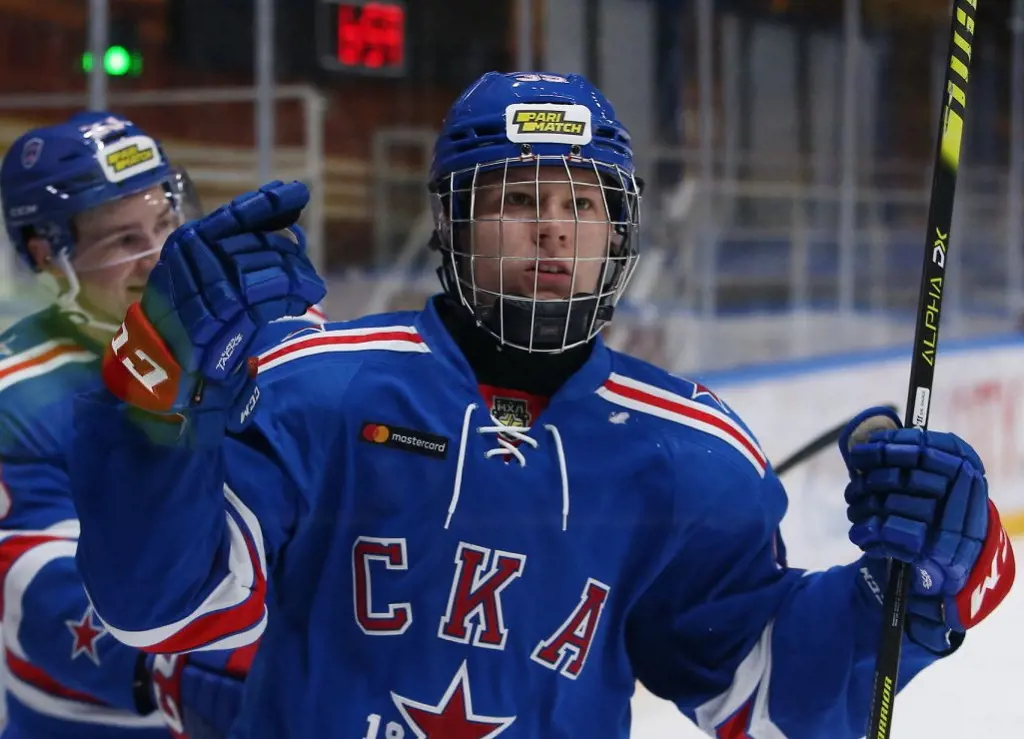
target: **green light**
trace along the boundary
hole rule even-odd
[[[129,51],[126,47],[119,45],[113,45],[108,48],[103,56],[103,69],[108,76],[131,76],[136,77],[141,75],[143,68],[143,56],[138,50]],[[93,56],[91,52],[87,51],[80,56],[80,68],[83,73],[88,74],[93,71]]]
[[[115,76],[124,76],[130,71],[132,64],[131,54],[123,46],[115,45],[108,48],[105,52],[103,62],[105,71],[108,75]]]

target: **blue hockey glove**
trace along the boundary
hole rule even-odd
[[[260,328],[275,319],[300,315],[323,298],[327,290],[305,254],[305,237],[296,223],[310,196],[304,184],[273,182],[239,197],[199,220],[180,227],[168,238],[139,303],[132,306],[104,357],[102,372],[105,385],[114,395],[143,412],[145,430],[163,442],[204,446],[218,443],[226,430],[237,431],[247,425],[259,396],[247,352]],[[157,416],[170,423],[153,421]]]
[[[151,677],[151,685],[154,701],[174,739],[225,739],[241,709],[245,676],[228,674],[194,660],[191,655],[149,655],[145,660]]]
[[[850,475],[846,496],[850,540],[863,551],[871,573],[883,586],[887,579],[887,558],[911,564],[915,571],[907,611],[907,632],[911,639],[937,654],[951,651],[950,632],[961,634],[987,616],[1003,600],[1015,576],[1012,549],[990,498],[983,464],[972,446],[952,433],[903,428],[898,416],[889,408],[870,408],[852,419],[839,439],[840,449]]]

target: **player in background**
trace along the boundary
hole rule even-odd
[[[16,323],[0,337],[0,580],[3,584],[3,625],[9,722],[2,737],[73,739],[160,738],[187,733],[193,739],[223,736],[237,709],[250,652],[218,652],[187,659],[158,658],[121,644],[108,633],[90,605],[74,563],[78,524],[69,489],[67,455],[72,440],[71,401],[76,392],[101,385],[100,360],[128,305],[138,299],[166,238],[186,220],[201,215],[185,174],[170,165],[159,143],[125,118],[92,111],[75,116],[65,123],[29,131],[15,142],[0,165],[0,192],[8,237],[22,259],[57,291],[53,305]]]
[[[309,198],[303,185],[272,183],[175,232],[104,360],[105,387],[76,400],[72,487],[83,527],[77,561],[99,615],[122,643],[157,652],[246,644],[263,634],[233,737],[625,738],[635,680],[670,701],[713,737],[846,738],[864,735],[888,556],[916,567],[899,684],[960,646],[967,631],[997,607],[1014,579],[1012,554],[974,449],[949,432],[905,430],[887,409],[868,409],[853,420],[842,438],[852,539],[865,553],[854,563],[811,574],[786,564],[778,534],[787,496],[753,436],[732,410],[709,389],[608,349],[600,339],[637,259],[640,195],[629,135],[602,94],[579,75],[490,72],[455,101],[437,140],[430,179],[443,290],[421,311],[371,316],[291,339],[262,355],[254,378],[247,343],[260,324],[320,300],[324,291],[293,224]]]

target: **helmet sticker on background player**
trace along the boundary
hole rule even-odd
[[[103,119],[78,127],[85,138],[89,138],[98,141],[102,141],[111,134],[123,132],[127,127],[134,125],[131,121],[113,116],[109,116]]]
[[[38,205],[34,204],[29,204],[25,205],[12,207],[8,212],[8,217],[11,219],[18,219],[33,215],[38,211]]]
[[[560,83],[568,83],[568,79],[560,75],[541,73],[524,73],[515,76],[515,81],[523,83],[535,83],[539,82]]]
[[[24,169],[31,169],[39,159],[45,143],[42,138],[34,137],[24,143],[21,154],[21,164]]]
[[[154,140],[147,136],[138,135],[129,137],[119,140],[110,146],[104,148],[99,152],[98,157],[100,164],[109,182],[116,183],[160,166],[162,162],[160,152]]]
[[[558,143],[584,145],[590,144],[592,137],[592,119],[590,109],[584,105],[546,104],[533,103],[529,104],[518,103],[507,106],[505,111],[506,135],[509,141],[515,143]]]

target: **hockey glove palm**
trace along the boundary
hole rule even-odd
[[[882,584],[887,580],[886,558],[908,563],[915,569],[908,606],[907,629],[910,639],[939,654],[950,651],[949,632],[962,633],[986,617],[1004,598],[1014,578],[1014,560],[1011,546],[990,498],[983,465],[974,448],[952,433],[901,428],[900,418],[888,408],[870,408],[850,421],[838,442],[851,479],[846,491],[851,541],[864,552],[872,574]]]
[[[258,331],[273,319],[300,314],[323,298],[327,290],[305,254],[305,237],[296,223],[310,196],[304,184],[273,182],[239,197],[199,220],[182,226],[169,237],[145,288],[141,303],[132,305],[103,359],[103,379],[110,392],[136,408],[180,422],[174,424],[145,422],[147,431],[162,441],[202,446],[218,443],[225,430],[241,430],[248,421],[260,394],[247,363],[248,351]]]

